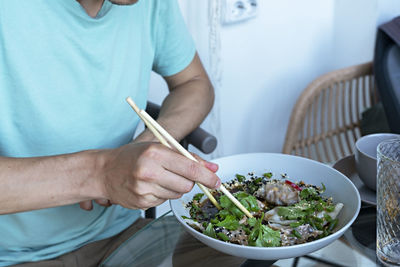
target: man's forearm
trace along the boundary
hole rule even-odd
[[[160,114],[157,120],[176,140],[181,140],[200,125],[209,112],[213,104],[214,98],[214,93],[213,88],[207,79],[205,80],[197,79],[181,85],[174,89],[165,99],[161,107]],[[153,141],[158,142],[154,135],[147,129],[136,138],[134,142],[144,142]]]
[[[101,198],[101,189],[95,178],[96,166],[96,162],[95,158],[96,151],[87,151],[78,153],[47,157],[27,158],[14,158],[0,157],[0,214],[11,213],[58,206],[71,204],[90,199],[97,198]]]
[[[164,100],[162,104],[159,116],[157,120],[176,140],[181,140],[200,125],[211,109],[214,102],[214,90],[199,57],[196,53],[191,63],[182,71],[175,75],[164,78],[168,85],[170,92]],[[149,130],[145,130],[136,140],[137,142],[148,141],[157,141]]]
[[[211,109],[214,99],[213,89],[208,80],[202,79],[194,79],[174,89],[165,99],[161,108],[160,115],[158,119],[159,123],[166,127],[169,132],[177,139],[180,140],[200,125]]]

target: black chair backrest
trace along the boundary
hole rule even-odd
[[[374,72],[378,90],[386,115],[391,132],[400,134],[400,16],[387,23],[380,26],[377,35],[374,59]]]

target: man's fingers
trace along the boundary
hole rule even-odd
[[[92,200],[88,200],[79,203],[80,207],[81,208],[85,210],[89,211],[93,209],[93,204]],[[100,205],[103,206],[108,207],[112,205],[110,201],[106,199],[96,199],[95,202]]]
[[[182,194],[187,193],[191,191],[194,185],[194,182],[183,177],[168,170],[164,170],[164,174],[161,176],[163,177],[156,182],[162,187],[173,192]],[[171,197],[167,199],[170,199],[174,197]]]
[[[215,171],[216,173],[219,167],[218,165],[212,162],[207,161],[201,158],[201,157],[194,153],[191,153],[201,164],[211,171],[215,173]]]
[[[176,174],[191,180],[195,182],[198,182],[202,184],[211,189],[218,188],[220,184],[220,179],[216,176],[214,172],[205,167],[201,162],[196,162],[189,159],[183,156],[172,151],[168,151],[169,155],[166,155],[166,160],[162,164],[165,169]]]
[[[164,201],[170,199],[177,199],[181,197],[183,193],[176,192],[172,190],[169,189],[162,186],[157,186],[155,196],[160,199]]]
[[[93,205],[91,200],[86,200],[88,201],[84,201],[79,203],[80,207],[81,208],[85,210],[89,211],[93,209]]]
[[[95,202],[100,205],[103,206],[107,207],[111,206],[111,202],[107,199],[96,199]]]

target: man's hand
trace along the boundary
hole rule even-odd
[[[140,144],[138,143],[157,141],[152,133],[147,130],[138,136],[134,143],[126,146],[140,148],[141,152],[133,152],[133,150],[138,151],[138,149],[124,147],[114,151],[125,150],[130,150],[131,155],[122,157],[131,160],[129,168],[140,169],[139,175],[135,173],[135,179],[137,178],[138,184],[134,184],[141,189],[147,190],[145,194],[146,203],[161,203],[168,198],[176,198],[178,197],[193,187],[193,181],[197,181],[196,179],[207,179],[202,183],[207,186],[207,182],[211,179],[217,179],[213,172],[217,168],[215,164],[205,162],[197,158],[201,163],[194,163],[180,155],[166,148],[160,147],[161,145]],[[200,124],[212,107],[214,96],[213,88],[197,54],[196,54],[192,62],[182,71],[172,76],[164,77],[169,87],[170,93],[163,102],[157,121],[177,140],[181,140],[183,138]],[[93,206],[91,201],[82,202],[80,207],[89,209]],[[110,203],[105,200],[101,201],[97,200],[100,205],[109,205]],[[165,181],[179,183],[173,185],[173,189],[170,184],[164,185]],[[155,191],[150,193],[148,188],[154,185]],[[168,178],[160,178],[158,175],[166,176]],[[204,171],[208,176],[202,177]],[[176,158],[180,158],[178,162],[174,162]],[[130,198],[136,198],[135,194]],[[170,166],[172,161],[174,166]],[[215,186],[209,184],[212,188]],[[108,188],[110,191],[113,187]],[[140,158],[136,158],[139,154]],[[111,202],[115,201],[111,198]],[[124,174],[125,177],[129,176]]]
[[[174,199],[179,198],[185,193],[189,192],[193,187],[195,182],[199,182],[209,188],[218,188],[221,182],[214,172],[218,169],[218,165],[202,160],[198,157],[199,163],[195,162],[160,144],[156,143],[132,143],[113,150],[103,151],[101,157],[101,182],[103,186],[104,195],[111,203],[118,204],[127,208],[136,209],[145,209],[159,205],[168,199]],[[104,205],[109,205],[109,201],[99,202],[97,199],[97,203]],[[87,202],[81,204],[81,208],[90,209],[90,206],[84,206]]]

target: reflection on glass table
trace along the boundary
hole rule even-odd
[[[375,227],[375,215],[373,215],[375,207],[365,206],[360,213],[361,223],[357,220],[350,229],[346,232],[345,236],[334,242],[330,245],[320,250],[300,258],[280,260],[275,262],[267,261],[260,261],[248,260],[221,253],[204,245],[188,234],[176,219],[171,212],[169,212],[149,224],[134,235],[123,244],[104,262],[102,266],[158,266],[162,267],[173,266],[204,266],[208,267],[215,266],[221,267],[226,266],[324,266],[376,266],[374,248],[366,249],[362,244],[357,241],[357,234],[362,234],[364,228],[366,236],[370,235],[372,242],[375,237],[375,231],[371,236],[371,227]],[[371,240],[363,240],[366,242],[371,242]]]

